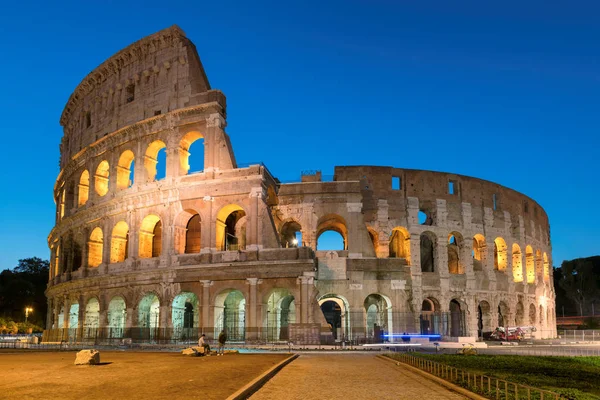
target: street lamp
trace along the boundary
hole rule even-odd
[[[33,312],[33,308],[31,307],[26,307],[25,310],[25,323],[27,323],[28,315],[31,312]]]

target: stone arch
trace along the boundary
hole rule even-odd
[[[148,292],[140,299],[138,306],[138,324],[142,338],[152,340],[158,336],[158,330],[160,326],[160,308],[161,302],[159,296],[154,292]]]
[[[485,237],[481,234],[477,234],[473,236],[473,249],[472,253],[473,261],[473,271],[483,271],[483,263],[485,259],[485,252],[486,246]]]
[[[246,229],[247,213],[242,207],[236,204],[230,204],[221,208],[217,214],[216,223],[216,242],[217,248],[223,251],[235,251],[245,249],[246,243]]]
[[[121,190],[129,188],[133,183],[134,177],[133,172],[134,158],[135,160],[134,153],[130,150],[126,150],[121,153],[118,161],[117,170],[117,189]]]
[[[318,244],[319,242],[319,237],[324,233],[328,231],[333,231],[338,233],[342,237],[343,243],[343,250],[348,250],[348,233],[346,221],[340,216],[336,214],[327,214],[318,219],[317,226],[316,236],[317,240],[317,250],[328,250],[326,249],[320,249]]]
[[[108,161],[104,160],[99,163],[94,178],[94,187],[97,194],[102,197],[108,193],[109,187],[109,165]]]
[[[440,326],[441,306],[439,302],[436,298],[432,297],[427,297],[422,300],[419,320],[420,318],[420,330],[421,334],[440,334]]]
[[[69,328],[69,341],[73,341],[77,339],[77,331],[79,320],[79,303],[76,301],[72,301],[70,305],[69,310],[68,316],[69,322],[68,326]]]
[[[103,261],[103,233],[101,227],[95,227],[92,231],[89,237],[88,246],[88,261],[87,263],[89,267],[98,267]]]
[[[501,300],[498,304],[497,312],[498,314],[498,326],[501,327],[505,327],[509,326],[510,322],[510,309],[506,302],[502,301]]]
[[[267,189],[266,198],[266,202],[269,207],[275,206],[279,204],[277,193],[273,185],[270,185]]]
[[[549,282],[550,278],[550,265],[547,254],[544,251],[543,256],[543,271],[544,277],[543,275],[544,282]]]
[[[296,323],[295,309],[296,311],[295,297],[288,289],[282,288],[273,288],[269,293],[264,306],[267,312],[263,316],[263,326],[266,326],[266,334],[268,342],[287,340],[289,339],[289,323]]]
[[[491,307],[488,301],[483,300],[478,303],[478,337],[487,337],[494,329],[492,318]]]
[[[529,306],[529,324],[531,325],[535,325],[536,321],[536,307],[534,303],[531,303]]]
[[[525,325],[525,313],[524,306],[522,302],[523,301],[518,301],[516,305],[515,318],[515,323],[517,326],[521,326]]]
[[[529,284],[535,284],[535,265],[534,254],[532,246],[528,245],[526,247],[525,254],[526,276],[526,282]]]
[[[81,173],[78,186],[78,206],[80,207],[86,204],[89,198],[89,190],[90,180],[89,171],[86,169]]]
[[[449,306],[450,315],[449,322],[449,327],[448,331],[449,335],[455,337],[466,336],[466,330],[464,314],[466,312],[466,308],[461,300],[455,298],[450,301]]]
[[[214,304],[214,327],[215,325],[214,337],[218,337],[221,330],[225,330],[228,336],[228,340],[233,342],[245,340],[245,314],[246,300],[244,295],[240,290],[234,289],[224,289],[216,296]]]
[[[389,256],[392,258],[405,258],[410,265],[410,235],[407,229],[403,227],[399,226],[394,228],[393,229],[390,237],[389,252]]]
[[[345,297],[337,294],[328,293],[322,296],[318,299],[318,303],[323,315],[331,330],[334,339],[350,338],[351,329],[350,324],[350,309],[348,301]]]
[[[494,269],[500,271],[505,271],[507,267],[508,262],[507,247],[506,243],[503,238],[497,237],[494,241]]]
[[[84,320],[84,330],[83,337],[89,338],[96,337],[97,333],[97,329],[101,327],[99,325],[100,307],[100,303],[97,297],[93,296],[88,299],[86,303],[85,309]]]
[[[202,220],[201,215],[195,209],[187,209],[179,213],[174,222],[174,245],[177,254],[187,254],[200,253],[202,246],[201,242]]]
[[[513,278],[514,282],[523,282],[522,254],[520,246],[515,242],[512,247],[512,268]]]
[[[107,317],[109,334],[109,338],[122,338],[124,335],[124,331],[126,326],[127,312],[126,302],[123,296],[117,295],[112,297],[109,303],[108,308]]]
[[[180,167],[181,175],[186,175],[192,172],[200,172],[204,170],[204,135],[197,131],[190,131],[184,135],[180,142],[179,152],[180,162]],[[192,154],[190,151],[192,146],[199,140],[202,141],[202,169],[195,171],[190,171],[190,158]]]
[[[283,247],[286,248],[298,247],[303,246],[302,233],[302,228],[299,222],[293,219],[289,219],[281,227],[280,232],[281,242]]]
[[[144,165],[146,172],[148,182],[152,182],[157,180],[158,168],[158,155],[161,150],[166,149],[166,144],[161,140],[155,140],[149,144],[146,150],[144,160]],[[166,166],[162,166],[161,171],[164,167],[166,171]]]
[[[448,272],[451,274],[464,274],[463,260],[461,260],[461,251],[464,245],[463,237],[460,233],[453,231],[448,236],[447,250],[448,258]]]
[[[535,267],[536,273],[535,271],[537,281],[541,281],[543,278],[543,263],[542,254],[540,249],[537,249],[535,255]]]
[[[436,245],[437,237],[433,232],[427,231],[420,234],[420,256],[421,272],[435,272]]]
[[[189,292],[182,292],[173,298],[172,307],[173,338],[178,339],[185,339],[196,338],[198,333],[200,303],[195,293]]]
[[[148,214],[141,222],[139,233],[139,258],[151,258],[160,256],[162,249],[162,225],[160,217],[155,214]]]
[[[375,229],[370,226],[367,226],[367,232],[369,236],[373,249],[375,255],[379,254],[379,235]]]
[[[111,239],[110,260],[111,263],[115,263],[122,262],[126,259],[128,255],[129,235],[129,227],[125,221],[120,221],[113,227]]]
[[[393,316],[392,303],[389,297],[386,296],[379,293],[372,293],[367,296],[363,303],[366,315],[366,319],[365,324],[367,337],[372,339],[376,342],[382,342],[387,339],[384,335],[387,334],[388,339],[393,332]]]

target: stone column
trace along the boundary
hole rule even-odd
[[[476,286],[475,276],[473,268],[473,243],[471,238],[466,238],[468,239],[463,239],[463,243],[459,250],[460,254],[459,255],[460,264],[464,271],[466,279],[466,288],[469,290],[474,290]]]
[[[52,315],[53,307],[52,300],[51,298],[47,298],[47,307],[46,326],[46,330],[48,330],[52,329]]]
[[[201,313],[201,323],[202,333],[205,333],[209,339],[213,337],[214,333],[214,322],[211,327],[210,320],[210,288],[213,284],[213,282],[209,280],[199,280],[202,285]]]
[[[362,257],[362,252],[363,246],[361,239],[360,230],[357,228],[362,225],[362,203],[347,203],[348,221],[348,235],[347,239],[348,243],[346,245],[350,258],[357,258]]]
[[[250,192],[250,207],[249,214],[250,212],[246,233],[246,248],[249,250],[257,250],[262,247],[259,231],[260,224],[259,203],[264,197],[264,192],[262,187],[253,187]]]
[[[77,336],[81,341],[83,337],[84,326],[85,316],[85,309],[86,307],[85,302],[85,298],[83,294],[81,294],[78,299],[79,309],[78,319]]]
[[[257,340],[258,336],[257,311],[257,285],[263,282],[257,278],[247,278],[246,280],[248,285],[250,285],[249,292],[249,298],[246,303],[246,315],[247,315],[245,328],[246,332],[246,340]]]
[[[214,198],[210,196],[204,196],[203,200],[206,205],[206,216],[209,218],[203,218],[201,221],[201,254],[206,253],[210,253],[211,249],[216,251],[216,237],[215,226],[216,216],[213,215],[213,208]]]
[[[448,240],[446,235],[437,235],[436,239],[436,243],[434,249],[434,270],[436,274],[440,277],[440,288],[442,291],[447,293],[449,291],[450,283],[450,279],[448,267]]]

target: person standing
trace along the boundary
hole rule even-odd
[[[224,347],[227,340],[227,335],[225,331],[226,330],[222,330],[219,335],[218,338],[218,348],[217,355],[224,355]]]

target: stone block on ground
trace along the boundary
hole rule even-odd
[[[226,350],[225,349],[224,354],[237,354],[240,352],[237,350]]]
[[[100,352],[96,350],[80,350],[76,355],[75,365],[96,365],[100,363]]]

